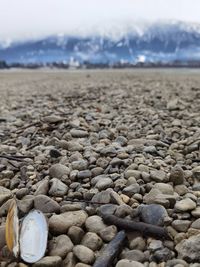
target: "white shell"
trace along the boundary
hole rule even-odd
[[[23,260],[28,263],[33,263],[41,259],[44,255],[46,250],[48,234],[48,227],[46,219],[42,212],[38,210],[34,210],[30,212],[29,212],[27,216],[24,219],[22,223],[20,234],[20,255]]]

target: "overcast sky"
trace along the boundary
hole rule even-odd
[[[60,33],[71,34],[81,33],[86,34],[89,32],[95,32],[97,29],[101,31],[109,30],[115,27],[121,27],[124,25],[131,24],[135,21],[146,20],[173,19],[196,22],[200,22],[200,0],[0,0],[0,40],[5,40],[9,39],[16,40],[34,38]]]

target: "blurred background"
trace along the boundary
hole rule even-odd
[[[20,0],[16,1],[10,0],[0,0],[0,68],[15,67],[28,67],[32,68],[43,67],[76,68],[132,67],[139,66],[145,67],[160,66],[200,66],[200,19],[199,14],[200,4],[198,0],[109,0],[56,0]]]

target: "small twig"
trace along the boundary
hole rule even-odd
[[[0,158],[4,158],[9,160],[22,162],[23,160],[28,158],[32,159],[35,157],[29,156],[21,156],[13,155],[15,156],[9,155],[0,155]]]
[[[143,235],[146,236],[150,236],[162,239],[166,239],[171,240],[170,236],[168,234],[166,229],[159,226],[148,224],[141,222],[135,222],[130,220],[118,218],[118,217],[114,215],[110,215],[103,213],[101,213],[101,215],[104,221],[109,224],[113,224],[122,229],[129,231],[135,231],[139,232]]]
[[[84,203],[98,205],[105,205],[109,203],[97,202],[96,202],[88,200],[77,200],[66,197],[65,200],[66,201],[74,203]]]

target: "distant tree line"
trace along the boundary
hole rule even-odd
[[[86,61],[82,63],[81,63],[77,66],[72,66],[68,63],[59,62],[43,63],[9,63],[9,64],[5,61],[4,60],[0,60],[0,69],[18,68],[25,69],[37,69],[47,67],[47,68],[68,69],[95,69],[116,68],[183,68],[187,67],[194,68],[200,68],[200,61],[196,61],[194,60],[182,62],[177,60],[169,63],[158,62],[152,63],[154,62],[146,62],[142,63],[140,62],[136,63],[122,62],[109,63],[111,62],[103,63],[93,63]]]

